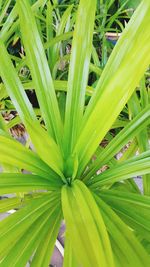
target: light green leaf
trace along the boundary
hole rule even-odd
[[[7,18],[7,19],[3,25],[3,26],[0,33],[0,38],[2,38],[5,42],[10,36],[10,27],[11,29],[13,24],[14,26],[14,20],[16,19],[17,15],[16,5],[15,4],[9,15]]]
[[[39,34],[34,16],[28,1],[22,0],[18,0],[18,9],[20,21],[21,31],[23,37],[23,41],[25,48],[30,69],[38,100],[41,110],[42,116],[46,124],[47,129],[50,134],[57,142],[61,148],[62,130],[62,125],[56,96],[52,79],[50,71],[46,57],[43,45]]]
[[[2,7],[0,7],[0,23],[2,23],[3,19],[5,16],[8,8],[11,2],[11,0],[6,0]]]
[[[67,92],[67,81],[63,80],[53,80],[55,90],[58,91],[63,91]],[[30,89],[32,90],[34,86],[33,82],[26,82],[23,85],[25,90],[26,89]],[[94,92],[94,88],[90,86],[87,86],[86,89],[86,95],[91,96],[92,96],[93,92]],[[97,66],[96,69],[98,69]]]
[[[63,177],[63,159],[59,148],[52,137],[37,123],[34,123],[34,125],[31,121],[27,121],[26,124],[28,132],[35,147],[36,151],[41,159],[49,165],[56,173],[62,177]]]
[[[53,45],[57,44],[58,42],[63,41],[70,39],[73,35],[73,32],[65,32],[67,33],[63,33],[59,35],[58,35],[45,43],[44,44],[44,48],[47,49],[53,47]]]
[[[0,192],[1,194],[21,192],[28,192],[36,190],[56,190],[62,186],[62,183],[60,179],[59,180],[55,179],[50,179],[52,180],[45,179],[36,175],[29,174],[15,173],[0,173]]]
[[[2,221],[0,223],[0,240],[1,244],[0,251],[0,257],[1,261],[2,259],[5,255],[11,251],[11,249],[17,242],[20,238],[37,219],[43,214],[47,211],[49,211],[54,208],[54,202],[56,206],[59,201],[59,194],[57,193],[51,193],[51,194],[37,198],[32,200],[24,207],[15,213],[11,215]]]
[[[5,121],[1,113],[0,114],[0,129],[1,129],[6,132],[7,132],[7,126]]]
[[[53,36],[53,10],[54,6],[52,5],[50,1],[48,1],[47,4],[46,19],[46,40],[47,42],[45,43],[49,44],[49,42],[52,43],[50,42],[54,39]],[[44,44],[45,49],[46,47],[47,49],[48,62],[49,64],[51,70],[51,66],[52,50],[53,50],[52,46],[48,46],[47,48]]]
[[[87,180],[94,174],[95,174],[97,170],[101,168],[104,164],[107,164],[112,157],[123,148],[124,145],[126,144],[134,137],[146,127],[150,122],[150,107],[149,105],[138,114],[123,130],[118,133],[108,145],[99,155],[96,159],[91,165],[86,174],[84,179]]]
[[[6,89],[3,83],[0,83],[0,100],[3,100],[1,99],[6,98],[8,94],[7,95]]]
[[[33,252],[39,242],[39,238],[37,238],[39,235],[42,236],[42,232],[41,228],[45,227],[46,221],[50,218],[49,213],[50,212],[46,211],[28,228],[25,233],[21,235],[21,236],[18,240],[13,246],[8,253],[1,258],[1,265],[4,267],[8,266],[11,264],[12,267],[24,267],[32,255]]]
[[[80,133],[77,144],[74,149],[79,155],[79,159],[80,163],[79,168],[79,175],[81,174],[91,157],[111,126],[114,122],[133,92],[135,88],[138,84],[150,62],[150,15],[149,17],[150,9],[150,0],[144,0],[138,7],[116,45],[98,82],[95,93],[92,98],[85,112],[83,123],[81,124]]]
[[[47,236],[48,232],[50,232],[52,237],[51,244],[51,250],[53,249],[57,235],[60,223],[60,206],[56,205],[56,207],[53,202],[54,207],[49,210],[45,212],[35,221],[34,222],[20,238],[17,243],[13,246],[9,253],[4,257],[1,263],[4,266],[8,266],[11,264],[12,267],[24,267],[27,262],[30,258],[42,239],[43,239],[44,243],[42,243],[43,247],[45,248]],[[47,266],[48,266],[49,262],[48,261],[47,265],[42,265],[42,267]],[[49,259],[51,254],[49,250]],[[55,229],[55,233],[53,237],[52,234],[54,233],[54,231]],[[35,266],[39,266],[39,262],[38,264]]]
[[[65,11],[62,16],[57,30],[55,39],[58,37],[56,36],[61,36],[63,33],[68,20],[69,20],[73,6],[74,5],[69,5],[67,9]],[[51,56],[52,55],[51,61],[51,65],[52,71],[59,57],[60,46],[61,42],[57,42],[54,46],[54,47],[51,48],[52,50]],[[54,41],[55,40],[51,41],[54,42]],[[70,36],[70,33],[69,34]]]
[[[16,30],[19,24],[19,19],[17,17],[17,7],[15,4],[14,6],[6,20],[6,22],[4,23],[0,33],[0,38],[2,38],[5,43],[12,35]],[[32,6],[32,10],[35,12],[37,12],[40,6],[44,4],[47,0],[43,1],[44,0],[37,0]]]
[[[9,165],[12,166],[27,170],[46,178],[47,179],[57,179],[58,176],[54,173],[48,165],[44,162],[33,152],[22,145],[17,141],[16,141],[11,138],[4,136],[0,135],[0,152],[1,150],[0,157],[0,162],[6,164],[9,162]]]
[[[114,209],[114,210],[125,222],[127,224],[139,234],[143,236],[146,239],[150,241],[150,212],[150,197],[133,193],[119,191],[117,190],[109,190],[105,191],[105,190],[98,193],[101,198]]]
[[[143,153],[138,157],[134,157],[131,159],[119,164],[119,163],[115,166],[105,171],[99,175],[96,176],[92,179],[87,182],[87,184],[94,188],[100,187],[104,185],[113,184],[114,182],[121,181],[125,179],[131,178],[135,177],[139,175],[142,175],[150,173],[150,151]]]
[[[130,9],[136,9],[139,4],[140,4],[141,0],[127,0],[129,1],[124,0],[120,0],[120,4],[122,5],[126,5],[124,6],[129,9],[130,12]]]
[[[62,189],[62,206],[68,234],[70,241],[76,257],[78,261],[81,266],[91,267],[92,266],[100,266],[99,264],[104,267],[114,266],[111,248],[108,237],[106,229],[103,220],[96,204],[90,192],[84,184],[80,181],[76,180],[71,187],[65,185]]]
[[[70,240],[69,239],[69,238],[66,233],[65,238],[65,253],[64,258],[63,267],[79,267],[79,266],[74,255]]]
[[[8,94],[11,98],[15,107],[19,114],[19,115],[23,122],[24,122],[25,118],[36,120],[36,117],[30,102],[29,101],[22,85],[18,77],[10,58],[5,47],[1,40],[0,41],[0,59],[1,57],[0,64],[0,74],[3,80],[7,90]]]
[[[40,242],[40,243],[33,258],[31,265],[31,267],[46,267],[49,265],[50,259],[51,258],[54,247],[55,242],[59,231],[60,223],[62,216],[61,212],[61,208],[59,205],[59,209],[57,209],[55,213],[53,213],[51,217],[52,217],[50,223],[49,221],[49,226],[43,239],[41,237]],[[44,247],[43,245],[44,243]]]
[[[20,199],[18,198],[11,198],[9,199],[4,199],[0,200],[0,213],[5,212],[6,212],[12,209],[17,208],[22,204]]]
[[[87,84],[88,79],[89,67],[91,57],[94,22],[95,15],[96,1],[88,0],[90,1],[80,0],[79,6],[76,19],[75,30],[74,30],[71,56],[69,68],[68,87],[67,91],[66,110],[65,120],[64,137],[64,152],[66,157],[69,157],[76,142],[81,121],[83,116],[85,97],[85,92]]]
[[[16,126],[16,125],[21,123],[21,121],[20,117],[16,115],[16,117],[14,118],[6,124],[8,130],[9,129],[13,127]]]
[[[149,267],[150,265],[150,261],[149,256],[146,252],[143,247],[140,243],[136,238],[133,232],[113,211],[106,203],[102,201],[100,197],[94,195],[97,203],[101,212],[108,231],[109,233],[113,251],[115,256],[115,266],[120,267],[127,267],[125,266],[131,267],[135,266],[140,267]],[[116,261],[117,258],[117,263]]]
[[[145,151],[150,149],[150,147],[148,133],[146,126],[136,137],[137,137],[138,146],[139,148],[139,152],[141,153]],[[129,110],[131,113],[131,115],[130,116],[134,118],[141,110],[142,108],[140,105],[140,101],[135,91],[128,103]],[[142,105],[143,103],[144,107],[149,107],[148,103],[148,99],[146,99],[146,95],[148,97],[146,86],[145,83],[145,78],[143,82],[142,80],[140,83],[140,87],[141,103]],[[144,194],[149,195],[150,195],[150,175],[148,174],[147,174],[143,176],[143,182]]]

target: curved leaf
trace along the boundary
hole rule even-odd
[[[116,266],[119,267],[123,266],[124,267],[128,266],[129,267],[137,266],[138,267],[144,267],[142,266],[148,267],[150,264],[150,260],[149,256],[146,252],[143,247],[140,243],[136,238],[132,231],[115,213],[111,208],[96,195],[94,195],[103,217],[103,219],[105,223],[109,233],[113,251],[115,256],[115,261],[117,258],[117,262],[115,262]]]
[[[60,223],[62,217],[62,213],[60,205],[59,207],[56,211],[54,215],[53,213],[51,217],[52,217],[50,223],[49,221],[49,226],[43,239],[41,237],[40,243],[33,258],[31,265],[31,267],[47,267],[49,264],[50,260],[53,250],[56,239],[59,231]],[[43,245],[44,243],[44,247]]]
[[[71,243],[68,236],[66,234],[65,236],[65,253],[64,258],[63,267],[79,267],[79,266],[74,255],[73,249],[72,248]]]
[[[49,210],[45,212],[35,221],[32,224],[20,238],[16,244],[14,245],[8,254],[6,254],[1,263],[4,266],[8,266],[11,264],[12,267],[24,267],[27,262],[30,258],[40,242],[42,238],[44,242],[44,247],[46,250],[46,241],[48,232],[50,232],[51,233],[50,238],[52,238],[51,241],[51,253],[49,250],[48,253],[49,259],[51,255],[55,242],[58,233],[60,222],[60,205],[59,207],[54,205],[54,203],[53,202],[54,208]],[[49,262],[48,261],[47,265],[42,265],[42,267],[47,266],[48,266]],[[35,266],[39,266],[39,263]],[[55,233],[54,235],[54,231],[55,229]]]
[[[114,266],[111,248],[107,234],[106,228],[100,213],[91,193],[83,183],[77,180],[70,186],[64,186],[62,189],[62,206],[67,228],[67,232],[70,239],[73,250],[77,259],[80,264],[87,267],[96,266],[100,266],[99,264],[104,267]]]
[[[36,175],[29,174],[15,173],[0,173],[0,194],[12,193],[21,192],[27,192],[37,190],[56,190],[62,186],[63,185],[60,179],[58,180],[55,179],[51,180],[45,179]]]
[[[57,142],[61,148],[62,130],[62,125],[56,96],[52,79],[44,49],[38,30],[34,16],[28,1],[24,0],[17,0],[21,28],[21,32],[23,37],[23,41],[25,48],[30,69],[37,96],[41,110],[42,115],[44,120],[46,124],[47,129],[50,134]]]
[[[36,154],[19,143],[19,142],[12,139],[8,137],[0,135],[0,152],[1,150],[0,157],[0,162],[8,165],[8,161],[10,166],[14,166],[30,171],[48,179],[58,179],[58,177],[45,162],[42,161]]]
[[[33,124],[32,122],[28,120],[26,123],[27,129],[29,133],[34,146],[35,146],[36,151],[41,159],[47,163],[56,173],[62,177],[63,177],[63,159],[59,148],[52,137],[44,130],[40,124],[36,123]]]
[[[72,50],[69,68],[68,86],[67,93],[66,107],[64,135],[64,146],[66,158],[71,153],[77,138],[78,133],[80,124],[83,116],[85,97],[85,92],[87,84],[88,79],[89,67],[91,57],[94,22],[96,5],[96,1],[91,0],[87,1],[85,0],[81,0],[79,4],[76,20],[75,28],[73,36]]]
[[[85,175],[85,176],[84,180],[88,180],[92,175],[96,173],[96,171],[102,167],[102,165],[106,164],[118,151],[134,137],[140,132],[142,131],[142,129],[150,123],[150,105],[149,105],[142,111],[129,123],[127,125],[123,130],[119,132],[107,146],[99,155],[95,161],[93,162]]]
[[[141,159],[136,159],[136,157],[135,157],[132,159],[128,160],[113,167],[108,170],[105,171],[99,175],[96,176],[92,179],[88,181],[87,180],[87,184],[91,186],[93,188],[101,187],[101,186],[109,184],[113,184],[115,182],[134,177],[145,174],[150,173],[150,157],[148,157]],[[145,153],[143,153],[139,156],[143,157],[141,156],[144,154],[145,157]]]
[[[80,128],[80,136],[74,149],[79,155],[79,176],[83,170],[98,146],[114,122],[128,100],[134,91],[150,62],[150,15],[149,17],[150,9],[150,0],[144,0],[135,12],[116,45],[109,59],[97,85],[95,92],[86,110],[83,121]]]
[[[22,205],[20,198],[12,198],[8,199],[4,199],[0,200],[0,213],[9,211],[10,210],[16,208],[21,205]]]
[[[54,203],[56,204],[60,201],[58,193],[51,193],[51,194],[40,197],[36,199],[31,199],[26,206],[23,202],[24,207],[15,213],[11,215],[2,221],[0,223],[0,240],[1,244],[0,251],[0,259],[2,260],[4,256],[10,252],[12,247],[13,246],[14,246],[21,237],[34,222],[47,211],[50,211],[53,207],[54,209]]]
[[[106,191],[102,191],[98,193],[99,196],[114,209],[117,214],[131,227],[135,230],[146,239],[150,241],[150,197],[133,193],[125,192],[121,192],[117,190],[108,190]]]
[[[10,58],[4,45],[0,39],[0,59],[1,57],[0,64],[0,74],[3,80],[7,90],[8,94],[11,98],[16,109],[19,114],[20,117],[23,122],[25,121],[25,118],[32,119],[33,119],[34,122],[36,119],[36,117],[30,102],[18,77]],[[11,76],[10,74],[11,72]]]
[[[58,27],[56,34],[56,37],[51,40],[51,43],[54,43],[54,40],[60,40],[58,39],[60,38],[56,39],[58,35],[58,37],[63,36],[64,38],[63,34],[64,30],[68,20],[69,20],[73,6],[74,5],[69,5],[67,9],[64,12],[62,16],[59,24]],[[54,47],[51,48],[52,52],[51,53],[51,68],[53,71],[53,68],[57,61],[59,57],[60,43],[61,42],[57,42],[54,46]],[[70,34],[69,32],[69,36],[70,38]],[[68,32],[67,35],[68,37]]]

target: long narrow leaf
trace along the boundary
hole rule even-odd
[[[39,34],[35,19],[28,1],[22,0],[18,0],[18,9],[20,20],[21,30],[24,44],[31,73],[35,87],[42,115],[46,124],[47,129],[50,134],[58,143],[61,148],[62,130],[62,124],[55,92],[53,83],[51,75],[45,53],[43,45]]]
[[[57,30],[55,39],[58,37],[56,36],[61,36],[63,33],[67,22],[70,16],[73,6],[74,5],[69,5],[68,7],[63,14],[63,16],[62,16]],[[59,42],[55,44],[54,47],[51,48],[52,50],[51,66],[52,70],[57,61],[59,57],[59,53],[60,47],[61,42]]]
[[[45,236],[49,228],[50,228],[51,236],[54,231],[52,230],[56,228],[56,232],[51,241],[52,246],[51,244],[52,249],[53,249],[56,238],[57,232],[58,234],[58,229],[60,222],[60,207],[54,205],[54,203],[53,202],[54,208],[49,211],[47,211],[40,216],[30,227],[12,248],[8,254],[3,258],[2,262],[3,266],[8,266],[11,264],[12,267],[21,267],[25,266],[25,265],[32,255],[34,251],[37,247],[43,237],[45,237],[43,241],[46,241],[46,236]],[[46,265],[41,265],[44,267],[44,266],[48,266],[49,261]],[[56,227],[55,224],[55,220],[56,222]],[[39,266],[39,264],[35,266]]]
[[[37,218],[43,214],[46,210],[50,210],[52,206],[54,201],[58,202],[57,198],[59,194],[52,194],[48,196],[45,196],[41,197],[38,199],[34,199],[30,201],[27,205],[15,213],[8,217],[4,220],[0,222],[0,240],[1,244],[0,251],[0,258],[2,261],[2,259],[11,249],[11,245],[12,247],[17,242],[20,237]],[[9,244],[9,248],[8,247]]]
[[[150,49],[149,45],[150,41],[150,0],[143,0],[134,14],[120,38],[111,55],[105,68],[97,85],[95,93],[92,98],[87,109],[86,110],[83,123],[81,125],[79,138],[76,146],[74,149],[79,155],[79,159],[80,163],[79,168],[79,175],[80,175],[96,149],[116,119],[122,109],[132,94],[135,88],[138,84],[150,62]]]
[[[109,204],[122,219],[123,220],[131,227],[135,230],[136,230],[138,234],[143,236],[146,239],[150,241],[150,223],[149,225],[150,217],[150,211],[149,213],[150,207],[150,197],[138,194],[126,192],[121,192],[117,190],[109,190],[105,191],[105,190],[98,193],[101,198]]]
[[[59,207],[53,215],[50,222],[49,221],[49,226],[47,229],[46,234],[42,240],[42,238],[34,256],[31,265],[31,267],[47,267],[49,264],[50,260],[54,247],[55,242],[59,231],[60,223],[62,216],[61,212],[61,208],[59,205]],[[44,247],[43,245],[44,243]]]
[[[119,267],[123,266],[134,267],[132,266],[143,267],[143,266],[147,267],[150,265],[150,261],[149,256],[146,252],[143,247],[138,241],[131,230],[127,226],[113,211],[109,206],[98,197],[95,195],[96,200],[102,214],[105,223],[111,238],[112,242],[112,246],[114,254],[116,254],[117,258],[120,262],[120,263]],[[118,267],[118,263],[116,261],[116,266]]]
[[[84,105],[85,99],[85,92],[87,84],[88,79],[89,67],[92,49],[92,43],[94,22],[96,3],[96,1],[90,0],[89,1],[81,0],[79,6],[76,20],[75,31],[74,29],[72,48],[70,64],[69,71],[68,83],[67,96],[66,107],[65,124],[64,143],[65,155],[69,156],[68,152],[71,153],[77,138],[78,133],[80,124],[83,116]]]
[[[146,128],[136,136],[139,148],[140,153],[144,152],[145,151],[150,149],[148,133],[147,128]],[[136,91],[132,96],[128,103],[128,106],[131,113],[131,115],[133,118],[141,111],[142,107],[140,106],[140,102],[136,93]],[[150,175],[148,174],[147,174],[143,176],[143,184],[144,194],[150,195]],[[140,83],[140,90],[141,98],[142,103],[144,101],[142,95],[142,91],[146,91],[147,92],[145,88],[145,83]],[[149,105],[145,105],[148,106],[149,108]],[[147,102],[146,99],[145,102]]]
[[[27,96],[21,83],[14,68],[6,49],[4,45],[0,39],[0,59],[1,57],[0,64],[0,74],[5,84],[8,94],[11,98],[15,107],[21,118],[23,122],[25,118],[36,120],[35,114]]]
[[[11,199],[6,199],[0,200],[0,213],[5,212],[6,212],[12,209],[17,208],[21,205],[21,200],[18,198],[9,198]]]
[[[0,192],[1,194],[21,192],[28,192],[36,190],[55,190],[61,187],[62,185],[61,180],[54,179],[48,180],[43,178],[36,175],[29,174],[13,173],[0,173]]]
[[[113,184],[114,182],[121,181],[125,179],[131,178],[135,177],[139,175],[142,175],[150,173],[150,157],[147,157],[140,160],[129,160],[125,162],[118,164],[114,167],[96,176],[88,182],[87,183],[92,186],[92,188],[100,187],[106,184]]]
[[[100,213],[96,204],[90,192],[82,182],[76,180],[71,187],[64,186],[62,190],[62,205],[65,219],[68,233],[71,243],[73,249],[76,257],[79,263],[80,264],[87,267],[96,266],[103,266],[107,267],[114,266],[111,248],[104,223]]]
[[[0,152],[1,150],[0,157],[0,162],[6,164],[9,162],[9,165],[30,171],[48,179],[57,178],[58,177],[45,162],[42,161],[36,154],[19,143],[19,142],[7,137],[3,136],[0,135]]]
[[[96,160],[93,163],[88,170],[87,176],[85,173],[85,180],[88,180],[98,169],[109,161],[116,153],[120,151],[121,148],[126,144],[142,130],[146,126],[149,124],[150,124],[150,107],[149,105],[138,114],[125,128],[117,135],[115,137],[108,145],[103,151],[104,152],[100,153]]]
[[[79,267],[79,266],[74,255],[70,240],[69,239],[69,238],[66,234],[65,239],[65,253],[64,258],[63,267]]]
[[[55,142],[53,138],[37,123],[32,124],[31,121],[27,121],[26,123],[27,129],[31,137],[31,139],[35,147],[36,151],[43,161],[45,161],[55,172],[61,176],[63,176],[62,171],[63,173],[63,158],[62,158],[60,150],[58,146]]]

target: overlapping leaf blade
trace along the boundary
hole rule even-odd
[[[36,123],[32,124],[32,122],[28,120],[26,123],[27,128],[30,135],[33,143],[35,147],[36,151],[42,160],[46,162],[55,172],[61,176],[63,176],[63,160],[61,154],[60,148],[59,147],[55,142],[53,138],[44,130],[40,124]]]
[[[113,184],[114,182],[121,181],[125,179],[131,178],[135,177],[139,175],[142,175],[150,173],[150,151],[143,153],[140,155],[141,159],[138,157],[133,157],[133,159],[128,160],[115,166],[104,172],[99,175],[95,176],[93,179],[89,180],[89,183],[87,180],[87,184],[92,186],[92,188],[100,187],[107,184]]]
[[[0,257],[2,266],[12,266],[19,267],[24,266],[31,255],[35,252],[31,266],[47,267],[49,263],[50,257],[58,231],[61,218],[60,195],[56,190],[62,186],[62,182],[59,176],[63,177],[62,125],[53,83],[39,33],[28,1],[17,0],[18,4],[24,43],[33,80],[30,84],[36,91],[48,133],[38,125],[31,125],[36,118],[32,108],[25,94],[22,86],[16,74],[3,45],[1,46],[4,53],[2,71],[3,78],[14,104],[17,109],[22,120],[26,125],[38,155],[28,150],[7,136],[0,136],[0,146],[3,155],[0,155],[0,163],[10,161],[11,165],[26,169],[35,174],[0,174],[0,192],[20,192],[44,189],[43,197],[31,200],[30,204],[23,201],[21,208],[15,199],[2,204],[2,210],[12,207],[18,206],[20,210],[0,224]],[[138,11],[135,15],[130,25],[123,36],[114,53],[100,80],[93,98],[83,118],[84,103],[90,62],[94,15],[96,2],[81,0],[80,9],[77,20],[72,50],[68,88],[65,128],[64,146],[65,158],[70,158],[72,152],[76,154],[76,159],[79,153],[79,174],[81,174],[103,137],[114,121],[133,91],[150,60],[148,45],[145,44],[150,40],[149,28],[149,17],[150,5],[148,0],[143,1],[141,7],[143,14]],[[68,233],[64,266],[68,267],[79,266],[74,260],[74,253],[80,264],[87,267],[95,266],[108,267],[112,266],[123,267],[144,267],[149,267],[150,263],[148,256],[129,228],[119,218],[99,197],[96,197],[97,205],[91,193],[83,183],[79,181],[72,183],[68,179],[68,184],[62,188],[62,205]],[[149,151],[113,168],[90,180],[88,186],[95,188],[127,178],[134,175],[150,172],[149,157]],[[109,159],[131,138],[148,124],[149,106],[143,116],[139,115],[137,120],[129,124],[101,155],[100,164]],[[122,205],[118,204],[118,198],[115,199],[115,207],[119,215],[134,229],[146,238],[146,233],[150,234],[147,219],[149,220],[148,207],[139,207],[139,214],[145,211],[143,218],[131,213],[136,211],[137,202],[134,208],[128,210],[131,206],[126,194],[127,203],[121,199]],[[62,87],[66,89],[66,81],[54,81],[58,88]],[[6,66],[15,77],[14,81],[8,78]],[[98,167],[98,161],[89,173],[93,175]],[[134,61],[132,67],[126,61],[126,57]],[[131,43],[126,40],[131,34]],[[55,190],[52,194],[44,191]],[[119,48],[122,54],[117,55]],[[134,75],[135,81],[129,76]],[[51,45],[57,41],[52,40]],[[129,69],[126,75],[127,65]],[[144,27],[146,32],[142,33]],[[91,65],[94,71],[95,66]],[[4,62],[5,58],[9,61]],[[23,120],[26,116],[27,121]]]
[[[0,151],[1,149],[0,158],[0,162],[6,164],[9,162],[9,165],[19,167],[20,169],[24,169],[30,171],[48,179],[58,178],[58,177],[45,162],[40,159],[36,154],[22,145],[17,141],[16,141],[11,138],[4,136],[0,135]]]
[[[136,91],[131,98],[128,103],[129,110],[131,114],[131,118],[132,116],[133,118],[142,110],[142,106],[146,107],[149,106],[147,96],[148,98],[147,91],[145,84],[145,80],[144,78],[144,82],[142,78],[142,80],[140,83],[140,88],[141,100],[140,102],[139,99],[136,93]],[[150,149],[148,133],[147,128],[146,126],[145,129],[136,136],[139,148],[140,153]],[[150,195],[150,175],[148,174],[147,174],[143,176],[143,182],[144,194]],[[140,104],[141,101],[141,105]]]
[[[41,238],[40,242],[32,261],[31,266],[32,267],[37,267],[35,266],[42,267],[47,267],[49,264],[50,260],[53,250],[55,241],[59,231],[60,223],[62,217],[62,213],[60,205],[55,215],[54,213],[51,219],[51,223],[48,228],[44,237],[45,238]],[[43,245],[44,243],[44,247]]]
[[[20,198],[19,198],[13,197],[15,198],[5,199],[1,200],[0,203],[0,213],[9,211],[10,210],[20,206],[21,205],[21,201]]]
[[[135,266],[142,267],[144,266],[147,267],[150,265],[150,261],[149,256],[146,252],[143,247],[134,235],[134,234],[130,228],[120,219],[110,207],[97,196],[95,194],[95,198],[98,205],[102,214],[103,218],[110,236],[111,244],[112,242],[112,247],[115,257],[115,266],[119,267],[123,266],[124,267],[126,266],[131,267]]]
[[[4,220],[0,222],[0,239],[1,243],[0,252],[0,259],[2,260],[3,257],[10,251],[12,247],[18,240],[21,236],[35,220],[45,212],[45,211],[50,209],[52,201],[56,200],[58,196],[59,195],[55,193],[55,194],[51,196],[51,200],[49,195],[43,196],[37,199],[35,199],[31,200],[29,204],[15,213],[8,217]]]
[[[79,266],[74,255],[73,249],[72,248],[71,243],[68,236],[66,234],[65,241],[65,253],[64,258],[63,267],[77,267]]]
[[[150,39],[150,18],[149,14],[150,10],[150,3],[148,0],[144,0],[134,14],[131,19],[118,42],[113,51],[97,85],[95,92],[86,111],[83,122],[80,129],[80,135],[75,150],[79,155],[80,166],[79,167],[79,175],[81,173],[90,159],[99,144],[115,120],[135,89],[143,75],[150,62],[150,49],[149,45]]]
[[[96,1],[90,1],[81,0],[79,6],[77,14],[76,23],[73,38],[71,57],[70,61],[69,70],[68,84],[66,106],[65,124],[64,135],[64,147],[66,158],[71,153],[75,143],[76,143],[77,138],[80,125],[83,115],[85,99],[85,92],[87,84],[88,79],[89,67],[92,49],[92,43],[94,23],[95,11],[96,5]]]
[[[46,236],[48,230],[51,234],[55,233],[51,241],[51,245],[52,249],[53,249],[59,226],[61,217],[60,216],[61,212],[59,198],[58,194],[51,194],[51,199],[49,194],[47,198],[48,202],[44,204],[42,212],[36,214],[36,210],[40,210],[40,205],[42,202],[42,198],[37,200],[36,199],[37,204],[31,200],[28,205],[29,213],[28,215],[24,213],[24,209],[20,211],[20,226],[18,223],[18,228],[17,232],[14,226],[13,235],[16,235],[16,239],[14,245],[10,248],[8,253],[3,256],[1,264],[4,266],[8,266],[9,265],[17,267],[24,266],[30,258],[42,239],[47,237]],[[22,235],[18,236],[18,231],[22,231]],[[27,222],[24,228],[23,220]],[[31,207],[33,207],[33,211],[30,212]],[[30,217],[30,222],[26,220]],[[14,219],[16,215],[18,214],[14,214]],[[38,237],[40,233],[40,239]],[[23,229],[21,229],[21,224],[22,226]],[[39,207],[37,206],[39,203]]]
[[[34,249],[35,249],[39,242],[39,237],[38,239],[39,233],[41,237],[42,236],[42,232],[41,228],[46,227],[46,222],[50,216],[49,215],[49,211],[45,212],[35,221],[34,221],[33,225],[32,225],[28,228],[24,234],[22,234],[18,241],[13,247],[9,252],[8,254],[7,254],[3,257],[1,262],[2,266],[9,266],[10,262],[11,263],[11,267],[12,266],[18,267],[17,266],[21,267],[25,266],[25,265],[32,255]],[[25,252],[25,256],[24,254]]]
[[[105,190],[98,193],[101,198],[112,207],[119,216],[131,227],[140,235],[142,236],[150,242],[150,223],[149,225],[150,217],[150,211],[149,213],[150,207],[150,197],[138,194],[135,194],[127,192],[121,192],[117,190],[113,190],[105,191]]]
[[[8,40],[11,36],[16,30],[19,24],[19,19],[17,17],[17,7],[15,4],[14,6],[6,20],[5,23],[4,23],[0,33],[0,37],[2,38],[4,42],[8,41]],[[37,12],[39,8],[43,5],[44,5],[47,0],[38,0],[32,5],[32,9],[35,13],[36,10]]]
[[[90,192],[82,182],[76,180],[71,187],[64,186],[62,190],[62,205],[68,233],[75,255],[78,261],[81,265],[89,267],[93,265],[98,266],[109,267],[114,265],[111,248],[104,223],[100,213],[96,204]]]
[[[68,7],[63,14],[63,15],[60,20],[56,34],[56,37],[54,38],[58,38],[57,37],[62,35],[65,29],[66,24],[70,17],[73,6],[74,5],[69,5]],[[61,43],[59,42],[54,45],[54,46],[50,48],[51,50],[51,57],[50,62],[51,60],[50,65],[52,69],[53,69],[56,63],[59,58],[60,45]],[[50,40],[53,42],[54,39]]]
[[[8,92],[19,114],[21,119],[25,124],[27,127],[27,129],[31,135],[32,141],[36,145],[36,149],[41,147],[40,152],[43,151],[44,147],[42,146],[37,146],[39,143],[36,142],[37,138],[36,139],[37,135],[38,134],[33,131],[33,127],[37,129],[40,136],[40,137],[45,143],[46,139],[47,141],[51,147],[51,149],[49,152],[52,157],[54,162],[50,161],[48,162],[51,166],[59,175],[62,170],[62,158],[56,144],[55,143],[52,138],[52,137],[42,139],[41,137],[44,133],[42,135],[42,129],[37,125],[36,121],[36,117],[32,107],[21,83],[17,75],[6,50],[6,49],[1,41],[0,45],[1,57],[2,59],[0,65],[1,63],[1,71],[2,79],[3,77]],[[45,154],[48,149],[50,148],[48,146],[45,152]],[[61,166],[60,171],[59,168],[59,162]],[[45,158],[49,159],[49,157],[45,156]],[[46,133],[45,134],[45,136],[49,136]],[[11,75],[8,75],[10,71]],[[32,124],[32,127],[29,126]],[[43,153],[41,153],[42,157]]]
[[[35,19],[28,1],[23,0],[18,0],[18,9],[20,20],[21,30],[24,44],[27,56],[28,63],[30,68],[32,77],[40,107],[43,118],[46,124],[47,129],[50,134],[58,143],[61,148],[62,130],[62,125],[58,105],[53,83],[50,71],[46,57],[43,45],[39,34]]]
[[[108,145],[99,155],[94,162],[93,162],[88,170],[87,175],[85,173],[85,180],[86,180],[92,176],[99,168],[105,164],[118,152],[119,152],[122,147],[126,144],[134,137],[140,132],[141,132],[143,128],[149,124],[150,124],[150,107],[149,105],[138,114],[122,131],[117,135],[115,137]]]
[[[28,192],[36,190],[55,190],[61,187],[62,185],[61,181],[56,179],[50,180],[42,178],[44,177],[40,177],[37,175],[28,174],[16,173],[0,173],[0,194],[23,192]]]
[[[0,74],[3,80],[6,87],[6,89],[13,102],[14,105],[23,123],[25,120],[25,118],[32,119],[34,122],[36,119],[36,117],[31,104],[28,99],[23,87],[18,77],[10,58],[4,45],[2,41],[0,39],[0,59],[1,57],[0,64]],[[11,72],[11,76],[10,74]]]

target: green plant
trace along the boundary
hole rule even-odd
[[[85,110],[85,97],[88,80],[92,48],[92,43],[96,5],[96,1],[91,0],[87,1],[81,0],[78,9],[73,39],[68,78],[65,108],[65,121],[62,120],[62,109],[58,103],[53,81],[48,62],[33,12],[27,0],[18,0],[15,9],[19,14],[19,22],[28,66],[31,72],[32,80],[39,103],[42,120],[41,125],[26,94],[23,86],[17,74],[4,44],[6,37],[0,41],[0,69],[2,79],[22,122],[25,126],[31,138],[35,151],[31,151],[14,140],[8,133],[3,121],[1,119],[0,144],[0,162],[4,167],[8,164],[15,169],[10,172],[4,172],[0,174],[0,194],[15,193],[14,198],[0,201],[1,212],[15,208],[16,212],[0,223],[0,266],[25,266],[30,258],[32,266],[48,266],[58,232],[61,220],[64,219],[66,224],[64,266],[69,267],[77,266],[126,267],[150,267],[149,251],[150,239],[150,196],[141,195],[132,178],[137,175],[147,175],[150,171],[150,150],[141,153],[137,156],[127,158],[118,163],[113,157],[128,141],[132,140],[150,125],[150,106],[148,101],[143,108],[108,145],[105,149],[99,148],[99,144],[104,138],[138,85],[144,73],[150,62],[150,4],[149,0],[143,0],[115,47],[104,69],[89,103]],[[97,176],[96,172],[106,164],[108,170],[104,171]],[[90,160],[96,151],[97,160]],[[30,173],[22,174],[21,169],[26,169]],[[149,188],[150,180],[144,185]]]
[[[124,0],[120,0],[120,3],[123,4],[125,3],[127,8],[129,8],[136,9],[139,4],[140,4],[141,0],[130,0],[126,1]]]

